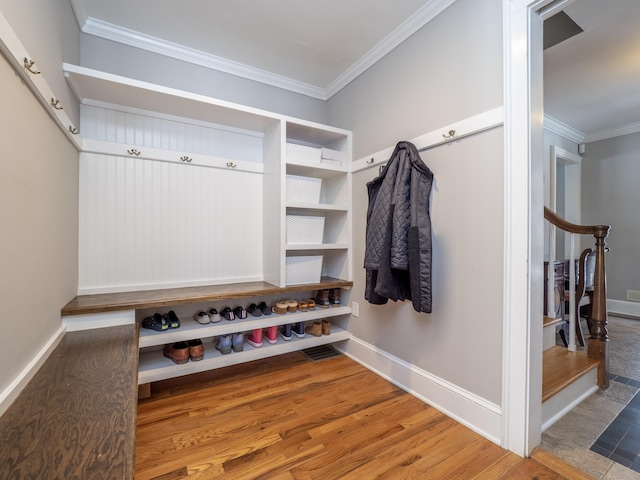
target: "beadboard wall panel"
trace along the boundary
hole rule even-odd
[[[111,107],[91,105],[81,105],[82,137],[140,147],[151,147],[185,153],[208,155],[226,158],[232,160],[262,163],[263,154],[262,150],[263,134],[212,124],[125,107]]]
[[[263,245],[262,178],[260,174],[83,152],[80,161],[79,228],[79,294],[85,294],[182,286],[263,280]]]

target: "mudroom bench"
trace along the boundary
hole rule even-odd
[[[136,430],[138,343],[137,326],[133,324],[65,333],[60,342],[16,399],[0,418],[0,478],[35,479],[130,479],[134,477],[135,434]]]

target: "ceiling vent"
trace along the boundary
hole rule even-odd
[[[582,32],[584,30],[572,20],[564,11],[560,11],[560,12],[550,17],[544,21],[543,34],[544,35],[543,46],[545,50],[562,42]]]

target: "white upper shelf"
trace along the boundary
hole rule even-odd
[[[349,131],[246,106],[187,91],[181,90],[70,64],[64,63],[63,68],[65,76],[79,102],[83,104],[91,104],[102,103],[123,106],[237,128],[242,130],[263,133],[278,123],[286,121],[287,137],[298,141],[311,142],[320,145],[329,145],[350,135]]]
[[[99,71],[65,63],[63,67],[65,76],[80,103],[100,102],[131,107],[213,123],[256,132],[264,132],[276,123],[281,122],[281,117],[268,112],[224,101],[210,97]]]

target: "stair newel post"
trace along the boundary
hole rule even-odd
[[[609,341],[607,327],[606,285],[605,262],[605,240],[608,235],[610,226],[598,226],[598,231],[593,235],[596,239],[596,252],[594,278],[594,287],[592,309],[592,319],[593,325],[591,335],[588,341],[588,356],[597,359],[601,361],[601,365],[598,371],[598,386],[602,389],[608,388],[609,384]]]

